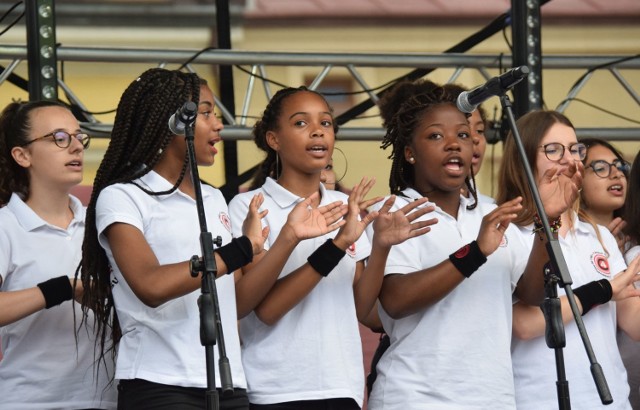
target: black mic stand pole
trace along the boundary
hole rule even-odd
[[[226,352],[218,299],[215,281],[217,270],[215,258],[213,251],[213,245],[221,246],[221,237],[212,238],[212,234],[208,232],[203,202],[199,175],[194,148],[194,121],[185,125],[185,137],[191,176],[195,192],[195,197],[200,228],[200,240],[202,259],[195,255],[191,258],[191,276],[196,277],[202,272],[201,295],[198,300],[200,315],[200,334],[201,344],[205,347],[207,376],[206,410],[219,410],[219,399],[215,379],[215,363],[213,346],[218,343],[219,362],[222,391],[223,396],[233,392],[233,386],[230,365]]]
[[[597,362],[571,288],[572,280],[558,240],[553,235],[540,197],[539,192],[518,131],[510,100],[506,94],[502,94],[500,98],[502,107],[507,116],[514,140],[517,146],[530,188],[546,236],[548,240],[546,247],[551,261],[545,267],[545,300],[541,307],[544,313],[546,325],[545,336],[547,345],[555,350],[557,374],[557,389],[559,409],[563,410],[570,409],[569,386],[565,376],[564,361],[562,349],[565,345],[564,328],[560,308],[560,301],[557,296],[556,284],[563,286],[588,357],[591,364],[590,368],[598,393],[603,404],[609,404],[613,402],[602,368]]]

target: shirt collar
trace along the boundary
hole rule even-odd
[[[571,215],[573,226],[575,231],[578,231],[585,234],[589,234],[592,230],[591,231],[591,226],[592,225],[587,222],[583,221],[578,218],[578,214],[576,212],[572,212]]]
[[[401,191],[404,196],[409,198],[414,201],[423,198],[423,196],[413,188],[408,187]],[[470,199],[460,194],[460,204],[459,209],[467,210],[467,206],[473,203],[473,199]],[[429,205],[430,206],[435,206],[438,211],[442,209],[435,203],[429,200],[424,204],[420,207]]]
[[[26,231],[32,231],[49,224],[34,212],[22,199],[18,194],[13,193],[7,206],[16,217],[17,220]],[[70,195],[70,207],[74,215],[69,227],[77,223],[83,223],[85,218],[85,209],[78,198]]]
[[[159,192],[168,191],[173,188],[173,184],[171,183],[162,176],[153,170],[151,170],[134,182],[141,185],[152,192]],[[169,194],[161,195],[156,196],[160,199],[168,198],[174,195],[181,195],[193,200],[187,195],[183,193],[177,188],[175,191]],[[203,198],[207,198],[210,194],[207,190],[203,190],[202,193]],[[189,175],[185,174],[185,178],[189,178]]]
[[[262,188],[267,195],[269,195],[280,208],[285,209],[290,207],[304,200],[304,199],[292,193],[280,185],[272,177],[267,177]],[[328,202],[326,189],[323,184],[319,183],[319,186],[321,198],[321,206]]]

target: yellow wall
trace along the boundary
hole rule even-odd
[[[387,27],[379,25],[374,27],[295,27],[281,28],[251,27],[233,30],[232,39],[235,49],[265,51],[350,52],[388,52],[395,53],[412,52],[439,53],[476,31],[481,26],[429,27],[417,26]],[[175,30],[82,28],[59,27],[56,40],[66,46],[94,46],[179,49],[186,45],[190,49],[204,48],[211,43],[211,31],[195,29]],[[574,27],[551,25],[543,27],[543,50],[545,54],[631,55],[637,53],[637,41],[640,37],[640,26],[604,26]],[[114,109],[121,93],[128,83],[152,65],[104,63],[82,63],[70,62],[65,64],[65,78],[67,83],[89,109],[95,111]],[[378,181],[375,194],[387,193],[389,165],[388,153],[379,149],[379,142],[366,142],[338,142],[337,146],[344,151],[348,160],[348,173],[343,181],[348,187],[354,184],[363,176],[374,176]],[[638,106],[607,71],[596,74],[578,97],[628,117],[640,118]],[[555,108],[582,72],[577,70],[557,70],[544,72],[543,92],[547,108]],[[577,127],[638,127],[574,101],[566,112]],[[267,67],[267,77],[296,87],[319,72],[319,68],[305,67],[272,67]],[[409,69],[385,69],[361,68],[360,72],[369,86],[376,86],[406,73]],[[85,183],[90,184],[108,141],[93,140],[88,155]],[[239,168],[241,172],[260,162],[261,155],[250,141],[241,141],[239,145]],[[470,52],[476,54],[510,53],[499,33]],[[493,189],[489,163],[492,147],[488,147],[487,159],[478,180],[481,191],[490,195]],[[217,185],[224,184],[222,155],[213,168],[201,171],[203,178]],[[0,104],[4,105],[13,98],[26,98],[27,94],[6,83],[0,86]],[[257,84],[250,115],[259,116],[267,102],[261,86]],[[472,87],[485,81],[480,74],[472,70],[466,70],[457,82]],[[240,111],[247,76],[236,71],[236,112]],[[5,44],[25,44],[22,30],[13,29],[2,37]],[[640,147],[640,142],[614,143],[624,151],[631,160]],[[428,77],[437,82],[446,82],[453,73],[453,69],[439,69]],[[640,91],[640,70],[633,73],[622,71],[634,88]],[[379,126],[379,118],[351,122],[347,126]],[[216,84],[213,72],[196,66],[199,72],[212,83]],[[484,104],[490,115],[499,103],[496,98]],[[338,175],[345,169],[344,161],[337,153],[336,164]],[[493,160],[497,171],[501,150],[498,144]],[[26,78],[26,61],[15,71]],[[98,116],[101,121],[112,123],[113,115]],[[346,77],[345,70],[337,69],[333,75]],[[375,107],[365,114],[377,114]]]

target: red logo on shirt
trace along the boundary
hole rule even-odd
[[[346,251],[347,255],[348,253],[350,257],[354,258],[356,254],[356,246],[354,242],[353,244],[348,247]]]
[[[610,277],[610,269],[609,265],[608,260],[605,254],[598,252],[594,252],[591,257],[591,261],[597,272],[604,276]]]
[[[222,211],[219,215],[219,217],[220,221],[225,228],[231,233],[231,222],[229,217],[227,213],[223,212]]]

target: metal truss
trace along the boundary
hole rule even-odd
[[[249,108],[257,90],[261,89],[268,100],[272,94],[272,84],[266,80],[268,68],[272,66],[299,66],[316,68],[319,72],[309,86],[313,89],[320,87],[327,76],[336,68],[342,68],[346,70],[360,89],[375,104],[378,98],[359,70],[363,68],[375,67],[384,68],[446,68],[455,70],[447,82],[455,82],[464,70],[477,70],[487,81],[490,77],[487,70],[511,66],[510,55],[476,55],[449,53],[445,54],[319,53],[290,53],[223,50],[209,50],[199,54],[185,69],[195,72],[199,69],[209,68],[213,65],[248,66],[249,75],[240,112],[235,118],[216,96],[216,103],[228,124],[225,128],[225,140],[249,140],[251,130],[246,120],[249,116]],[[597,70],[607,70],[639,106],[640,100],[638,93],[624,76],[621,70],[640,70],[640,56],[573,56],[542,56],[542,66],[544,70],[578,69],[584,72],[566,98],[556,109],[562,112],[567,108]],[[165,66],[169,64],[184,64],[201,50],[63,47],[57,47],[58,62],[76,62],[147,63],[151,66]],[[0,74],[0,87],[12,78],[17,67],[21,64],[26,64],[27,47],[14,45],[0,45],[0,63],[2,67]],[[577,130],[579,137],[596,136],[614,140],[640,140],[640,128],[581,128]],[[340,133],[341,140],[371,141],[380,139],[384,134],[382,128],[342,126]],[[112,125],[101,123],[88,113],[82,126],[91,130],[92,135],[108,137]],[[85,105],[62,79],[58,78],[58,83],[72,103],[84,111],[89,111]]]

